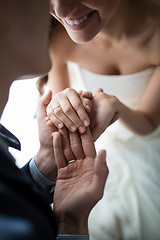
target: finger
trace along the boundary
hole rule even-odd
[[[81,96],[80,95],[81,99],[81,100],[85,109],[87,113],[90,113],[92,104],[92,100]]]
[[[77,127],[81,133],[85,132],[86,129],[84,125],[89,125],[89,118],[83,106],[78,94],[75,90],[71,89],[67,89],[62,92],[58,94],[54,97],[53,98],[51,102],[47,108],[47,114],[50,119],[53,123],[55,125],[59,128],[58,123],[60,124],[62,123],[71,131],[77,131]],[[87,121],[82,122],[78,114],[79,110],[80,112],[82,111],[88,119]]]
[[[45,119],[48,126],[50,127],[54,126],[51,120],[47,117]]]
[[[98,198],[97,201],[101,199],[103,195],[105,185],[109,172],[109,170],[106,163],[106,152],[105,150],[101,150],[98,154],[98,155],[95,160],[94,166],[95,174],[93,178],[93,181],[91,187],[91,189],[94,193],[96,190],[97,198]]]
[[[81,90],[78,91],[79,96],[82,96],[83,91]]]
[[[81,134],[82,147],[85,155],[87,157],[94,157],[96,156],[96,152],[94,144],[93,138],[90,131],[89,127],[88,127],[85,133]]]
[[[89,91],[82,91],[81,93],[82,97],[86,98],[91,100],[93,98],[93,94]]]
[[[39,117],[39,113],[41,113],[41,117],[45,117],[46,115],[46,108],[49,103],[50,103],[52,96],[52,92],[51,91],[47,91],[49,92],[44,96],[42,97],[39,103],[38,109],[39,108],[37,115],[38,113],[37,119]]]
[[[65,98],[62,95],[61,100],[58,104],[56,101],[55,103],[53,99],[49,105],[48,104],[47,111],[47,115],[49,118],[57,128],[61,129],[64,125],[71,131],[73,132],[77,130],[77,128],[72,121],[68,118],[64,112],[67,107],[70,109],[71,113],[76,115],[76,114],[72,108],[69,101]]]
[[[70,117],[71,115],[74,119],[77,118],[78,120],[78,117],[71,105],[69,101],[68,100],[68,99],[62,97],[60,101],[59,100],[60,107],[58,107],[54,108],[54,113],[55,117],[61,121],[71,132],[73,132],[77,130],[77,126],[72,121]],[[53,116],[52,117],[53,119]]]
[[[50,120],[50,122],[51,120],[53,124],[58,128],[62,128],[64,125],[62,121],[56,116],[54,112],[56,110],[52,108],[51,104],[50,103],[47,107],[46,112],[47,110],[47,115]]]
[[[68,161],[74,159],[75,159],[74,153],[72,151],[69,137],[67,128],[65,126],[64,128],[59,130],[60,134],[61,132],[62,143],[64,156],[66,161]]]
[[[67,89],[65,90],[66,92],[66,96],[67,96],[69,100],[72,105],[73,109],[74,109],[78,116],[81,121],[81,122],[76,123],[78,124],[83,123],[83,125],[87,127],[88,125],[89,127],[90,121],[90,120],[84,108],[81,100],[78,93],[75,90],[71,89]],[[73,121],[71,122],[75,122],[77,120],[75,119],[69,118]],[[81,125],[75,125],[78,127]]]
[[[75,103],[78,101],[75,100],[75,96],[73,99],[70,95],[70,99],[61,100],[60,103],[64,113],[66,117],[65,117],[59,112],[60,113],[55,115],[57,115],[59,119],[61,119],[68,129],[73,132],[77,130],[78,127],[79,132],[84,133],[86,129],[83,123],[78,115],[77,111],[74,107]],[[84,109],[83,105],[79,106]],[[72,102],[76,102],[74,103]]]
[[[46,107],[50,102],[52,98],[52,91],[50,90],[43,96],[45,97],[42,97],[41,101],[44,106]]]
[[[81,122],[75,123],[78,125],[76,125],[79,129],[81,126],[81,124],[78,124],[82,122],[82,123],[85,127],[88,127],[90,124],[90,120],[86,111],[83,104],[87,105],[86,104],[84,100],[84,103],[78,95],[76,95],[78,96],[74,98],[74,99],[73,101],[73,97],[71,94],[69,100],[72,104],[72,105],[78,116],[81,121]],[[88,100],[87,102],[89,102]]]
[[[47,117],[45,117],[45,121],[48,126],[49,127],[53,129],[53,131],[57,131],[57,129],[50,119]]]
[[[71,133],[71,132],[69,133],[70,141],[71,148],[76,160],[84,159],[85,157],[85,156],[82,145],[81,139],[78,132]]]
[[[62,168],[66,166],[66,163],[63,151],[63,148],[61,134],[58,132],[54,132],[53,135],[53,145],[55,160],[58,169]]]

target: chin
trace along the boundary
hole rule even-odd
[[[93,35],[92,33],[92,35],[80,37],[77,37],[70,35],[70,37],[74,42],[78,44],[82,44],[90,41],[97,35],[95,34]]]
[[[85,33],[87,32],[78,32],[80,33],[75,32],[75,35],[73,32],[69,32],[68,30],[68,33],[70,37],[74,42],[79,44],[80,42],[80,44],[91,41],[99,32],[100,31],[92,31]]]

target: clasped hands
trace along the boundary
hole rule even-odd
[[[97,125],[101,123],[103,118],[99,116],[100,112],[105,112],[100,102],[103,92],[99,90],[97,93],[97,98],[94,98],[90,92],[82,92],[78,94],[74,89],[67,89],[51,99],[52,95],[50,91],[40,102],[38,114],[38,123],[40,144],[40,148],[36,158],[36,164],[42,174],[51,180],[56,181],[56,185],[53,202],[54,202],[54,210],[59,222],[59,233],[85,234],[88,233],[88,217],[90,212],[95,205],[102,197],[105,184],[108,174],[108,168],[106,164],[106,151],[102,150],[96,155],[94,141],[101,131],[103,131],[104,126],[100,128],[100,131],[96,132]],[[50,109],[52,109],[53,116],[50,115]],[[50,124],[52,120],[55,124]],[[96,108],[96,111],[91,110]]]

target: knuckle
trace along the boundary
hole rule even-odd
[[[76,101],[76,103],[75,101],[73,105],[75,109],[79,110],[81,107],[83,110],[81,101]]]
[[[64,110],[63,110],[66,115],[69,115],[72,111],[71,107],[70,106],[66,106]]]
[[[75,91],[71,88],[67,88],[63,91],[66,92],[72,92]]]

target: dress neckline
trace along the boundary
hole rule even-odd
[[[155,66],[151,66],[151,67],[145,69],[138,72],[133,73],[129,74],[117,75],[111,75],[99,74],[86,69],[82,67],[80,67],[80,70],[84,73],[96,76],[99,76],[103,78],[104,77],[111,78],[115,79],[113,78],[124,78],[122,79],[127,78],[136,78],[142,75],[145,75],[151,73],[155,70],[156,67]]]

